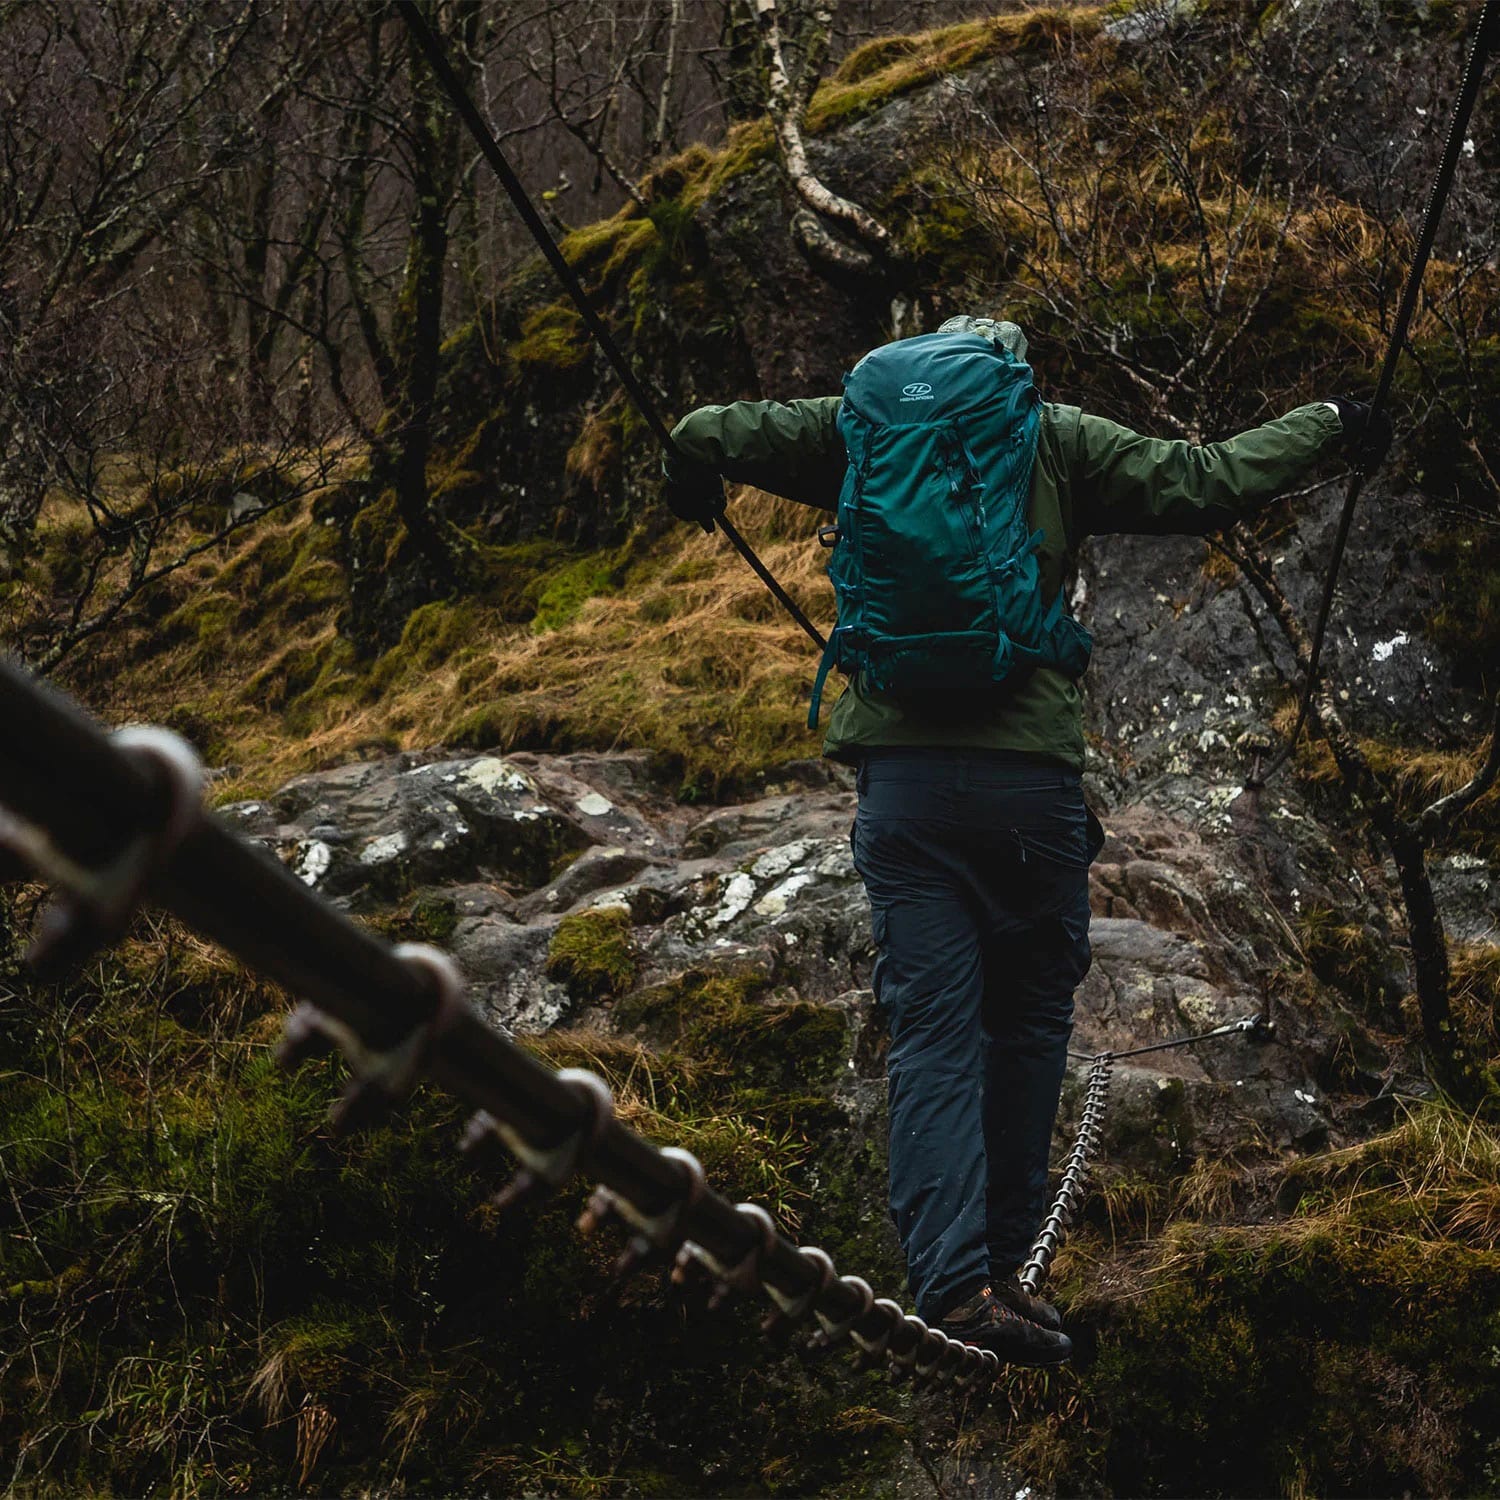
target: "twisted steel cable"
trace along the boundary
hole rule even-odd
[[[343,1129],[366,1126],[402,1099],[421,1073],[477,1108],[464,1143],[478,1166],[514,1156],[521,1169],[499,1198],[512,1205],[557,1188],[584,1171],[601,1182],[580,1228],[620,1221],[631,1233],[626,1272],[651,1256],[675,1258],[679,1276],[706,1274],[719,1292],[764,1292],[773,1304],[773,1330],[816,1321],[823,1345],[847,1341],[875,1362],[937,1386],[966,1390],[989,1387],[1003,1368],[993,1353],[951,1340],[853,1276],[839,1275],[824,1251],[791,1243],[758,1205],[730,1202],[707,1187],[700,1164],[684,1151],[659,1148],[620,1122],[604,1080],[581,1070],[552,1071],[487,1024],[464,998],[461,979],[447,955],[419,945],[392,947],[327,903],[261,847],[250,843],[200,806],[196,756],[177,736],[157,729],[110,736],[73,702],[0,659],[0,809],[0,842],[63,894],[41,924],[31,961],[75,961],[92,947],[117,940],[138,900],[151,898],[255,968],[309,998],[289,1017],[281,1053],[288,1062],[333,1044],[347,1057],[354,1080],[333,1115]]]
[[[1038,1292],[1065,1233],[1081,1204],[1090,1167],[1099,1147],[1115,1055],[1106,1051],[1094,1057],[1086,1083],[1084,1103],[1079,1131],[1067,1161],[1053,1205],[1039,1232],[1030,1256],[1020,1274],[1020,1281],[1026,1291],[1034,1295]]]

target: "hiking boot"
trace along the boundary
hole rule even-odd
[[[1064,1333],[1046,1328],[1013,1310],[987,1285],[979,1293],[950,1309],[936,1326],[953,1340],[992,1351],[1002,1362],[1033,1366],[1050,1366],[1068,1361],[1072,1351],[1071,1341]]]
[[[1021,1284],[1018,1274],[1012,1273],[1005,1278],[994,1281],[991,1286],[992,1294],[1001,1302],[1015,1312],[1046,1329],[1056,1332],[1062,1329],[1062,1320],[1058,1309],[1047,1301],[1028,1292]]]

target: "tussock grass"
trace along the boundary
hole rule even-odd
[[[112,638],[70,674],[70,686],[105,716],[166,722],[189,736],[213,763],[232,768],[215,786],[220,799],[264,794],[298,772],[403,748],[647,749],[685,796],[710,796],[773,766],[818,753],[819,740],[804,727],[815,658],[808,642],[723,539],[679,525],[655,536],[642,527],[616,552],[578,556],[543,546],[503,549],[475,594],[418,609],[397,646],[373,659],[359,659],[337,630],[344,594],[331,533],[304,503],[237,537],[222,555],[206,556],[174,582],[157,625],[141,622]],[[814,620],[831,623],[832,597],[815,537],[817,512],[749,490],[731,500],[735,521]]]
[[[1489,1251],[1500,1250],[1500,1133],[1491,1121],[1468,1115],[1449,1104],[1438,1102],[1409,1107],[1397,1127],[1371,1140],[1302,1161],[1289,1173],[1283,1196],[1295,1200],[1290,1224],[1256,1232],[1281,1235],[1291,1228],[1297,1237],[1337,1232],[1344,1240],[1366,1241],[1397,1238],[1431,1246],[1449,1242]]]
[[[1425,745],[1408,745],[1377,737],[1362,737],[1358,743],[1373,772],[1391,789],[1401,814],[1411,818],[1432,802],[1465,786],[1477,772],[1488,749],[1488,738],[1483,736],[1469,747],[1449,749]],[[1500,785],[1480,797],[1466,812],[1446,844],[1500,862]],[[1307,734],[1299,743],[1294,762],[1300,777],[1313,786],[1334,787],[1341,784],[1342,776],[1327,741]],[[1296,702],[1289,698],[1272,717],[1272,729],[1281,739],[1289,734],[1296,717]]]

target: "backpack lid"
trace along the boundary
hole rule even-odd
[[[998,403],[1022,409],[1032,401],[1032,369],[1006,349],[977,334],[937,332],[890,343],[869,352],[844,379],[844,401],[853,414],[870,423],[895,426],[949,421],[969,415],[993,414]]]

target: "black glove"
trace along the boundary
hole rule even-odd
[[[1382,463],[1390,448],[1393,436],[1392,423],[1384,411],[1373,413],[1370,405],[1346,394],[1329,398],[1336,410],[1343,430],[1346,451],[1351,465],[1369,474]]]
[[[722,476],[711,466],[668,452],[663,459],[663,473],[665,477],[663,496],[672,513],[682,520],[699,524],[709,534],[715,529],[715,520],[726,509]]]

